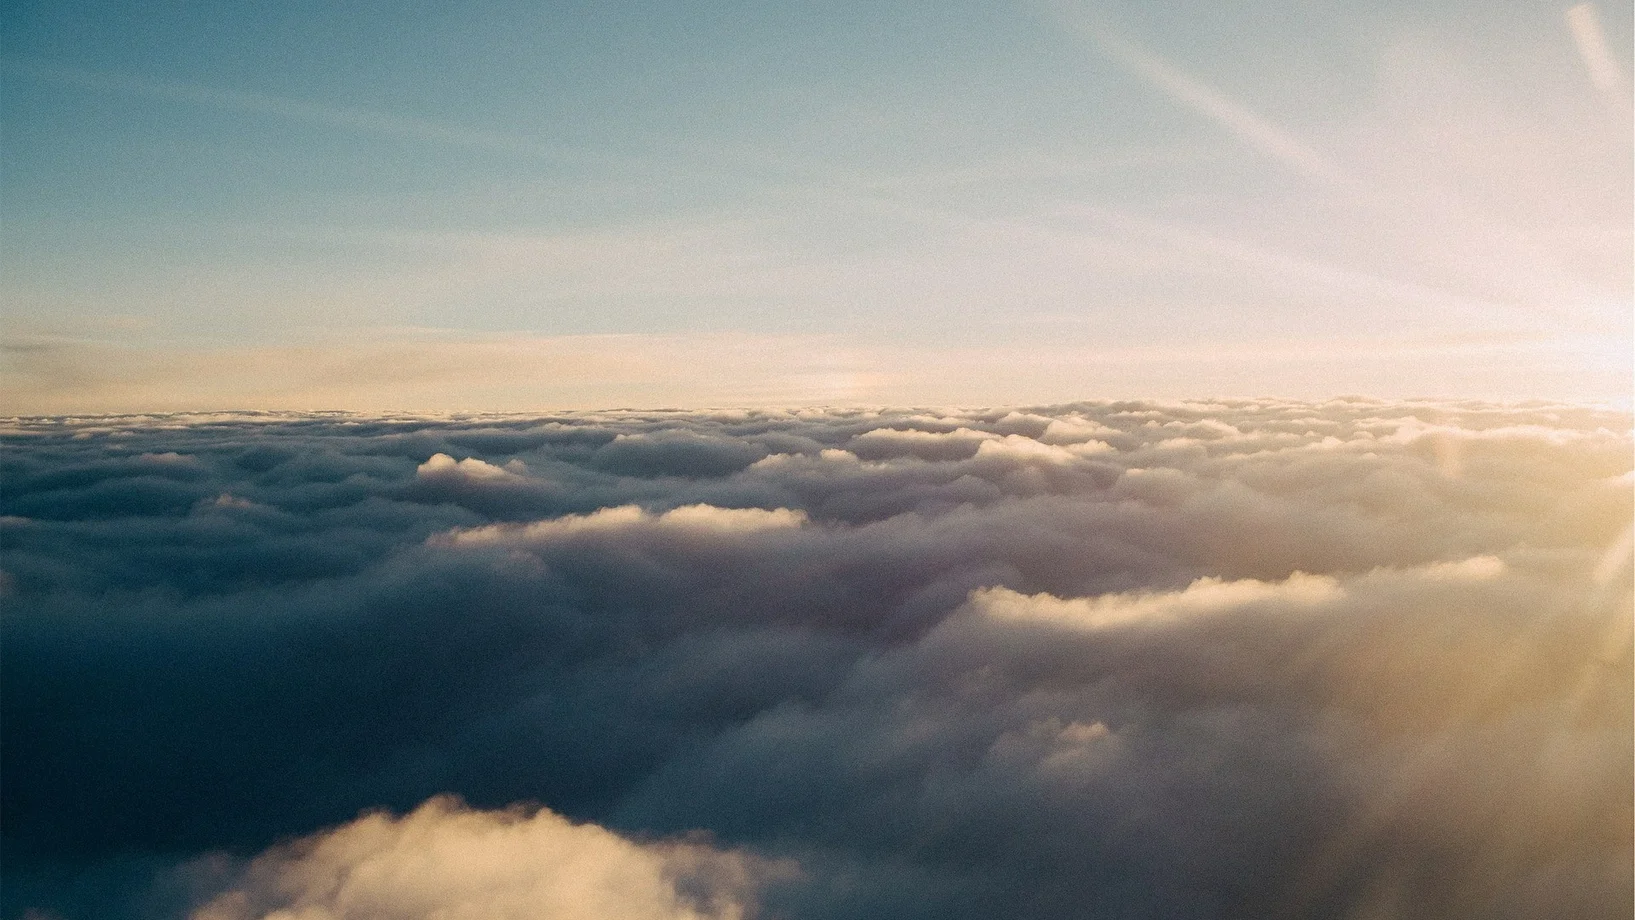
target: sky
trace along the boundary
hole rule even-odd
[[[20,1],[7,4],[0,42],[0,294],[4,300],[0,411],[22,414],[223,409],[479,410],[792,404],[994,405],[1104,397],[1379,395],[1629,404],[1631,384],[1631,25],[1628,5],[1518,2],[966,3],[151,4]]]

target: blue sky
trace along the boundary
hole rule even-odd
[[[1410,395],[1629,402],[1631,317],[1630,14],[1621,5],[1272,3],[1079,4],[1064,1],[1015,4],[228,4],[10,3],[0,39],[6,385],[12,412],[198,408],[545,408],[573,404],[713,404],[747,402],[1011,402],[1133,395]]]

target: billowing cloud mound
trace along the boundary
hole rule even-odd
[[[547,917],[559,920],[736,920],[745,916],[744,900],[756,865],[693,843],[636,844],[591,825],[575,825],[547,811],[475,812],[447,798],[435,798],[400,820],[381,814],[368,814],[343,827],[274,849],[253,861],[232,888],[195,912],[191,920],[262,920],[266,918],[301,918],[305,920],[534,920]]]
[[[432,917],[447,904],[417,898],[442,877],[469,881],[484,915],[558,896],[606,915],[730,915],[735,909],[788,918],[1164,917],[1625,918],[1632,912],[1631,418],[1574,407],[1340,402],[1104,403],[1010,411],[775,411],[498,417],[198,416],[14,421],[0,461],[5,612],[2,663],[4,916],[36,908],[61,917],[259,917],[278,909]],[[595,881],[605,869],[641,907],[595,907]]]

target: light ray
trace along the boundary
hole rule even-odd
[[[1565,15],[1575,43],[1593,84],[1614,103],[1627,104],[1622,91],[1622,74],[1609,49],[1596,7],[1590,3],[1580,3],[1568,9]]]

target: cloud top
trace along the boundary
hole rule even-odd
[[[1269,583],[1250,579],[1227,581],[1212,577],[1200,578],[1180,591],[1155,593],[1121,593],[1088,598],[1063,599],[1044,593],[1026,596],[1000,586],[973,592],[971,606],[982,615],[1001,621],[1042,622],[1085,630],[1163,622],[1256,606],[1314,607],[1337,600],[1343,592],[1334,578],[1295,572],[1285,581]]]
[[[501,524],[455,530],[434,536],[431,541],[436,545],[463,546],[542,543],[585,534],[611,533],[634,530],[662,533],[700,533],[729,534],[796,528],[807,522],[806,512],[790,509],[726,508],[697,503],[653,514],[633,504],[599,509],[589,514],[576,514],[524,524]]]
[[[475,811],[448,797],[437,797],[401,817],[371,812],[346,825],[280,846],[261,855],[245,868],[233,888],[192,913],[190,920],[604,920],[613,916],[635,920],[740,920],[747,916],[758,865],[748,858],[687,842],[637,843],[593,825],[573,823],[547,810]]]

